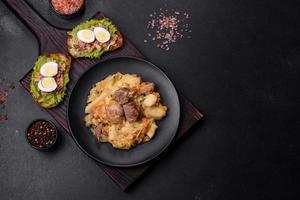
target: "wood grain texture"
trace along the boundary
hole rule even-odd
[[[58,53],[63,53],[68,54],[66,46],[67,34],[67,30],[60,29],[51,25],[41,16],[24,0],[4,0],[4,2],[36,36],[39,42],[39,54]],[[49,109],[44,109],[69,133],[66,117],[67,104],[69,96],[70,90],[81,75],[88,69],[97,63],[101,62],[108,59],[123,56],[131,56],[141,58],[145,58],[125,36],[124,38],[124,46],[117,50],[106,54],[100,59],[94,59],[94,60],[83,58],[73,59],[70,75],[70,82],[68,86],[68,91],[64,101],[57,107]],[[154,160],[143,165],[129,168],[121,168],[113,167],[98,163],[99,167],[123,190],[125,190],[137,180],[141,175],[145,173],[147,169],[163,156],[166,152]],[[175,140],[172,144],[173,147],[175,142],[180,139],[193,125],[203,117],[203,114],[196,109],[184,96],[180,95],[181,109],[181,120]],[[30,88],[31,71],[29,71],[20,81],[23,87],[29,92]],[[101,19],[105,16],[101,12],[97,12],[93,18]]]

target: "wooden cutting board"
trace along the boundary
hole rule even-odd
[[[49,23],[24,0],[4,0],[4,2],[35,35],[39,43],[39,54],[58,53],[63,53],[68,54],[66,46],[67,34],[67,30],[55,27]],[[84,59],[86,58],[73,59],[72,66],[70,73],[70,81],[67,94],[63,102],[57,107],[49,109],[44,109],[65,129],[68,134],[69,132],[66,115],[67,104],[71,89],[74,85],[77,79],[88,69],[97,63],[113,58],[123,56],[132,56],[140,58],[145,58],[125,36],[124,45],[121,49],[106,54],[100,59]],[[129,168],[121,168],[108,166],[100,163],[97,163],[104,172],[115,181],[115,182],[122,190],[126,190],[133,183],[151,166],[159,159],[167,153],[165,151],[163,154],[154,160],[143,165]],[[181,111],[181,120],[175,140],[179,140],[193,125],[203,117],[203,114],[196,109],[183,95],[180,95]],[[30,89],[31,70],[19,81],[29,93]],[[97,12],[93,18],[101,19],[105,16],[101,12]],[[174,141],[170,147],[176,148]],[[172,148],[168,148],[167,151]]]

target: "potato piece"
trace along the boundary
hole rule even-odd
[[[147,133],[145,134],[151,139],[153,137],[156,131],[156,130],[158,127],[155,122],[153,122],[150,127]]]
[[[157,96],[153,94],[149,94],[147,95],[146,95],[144,100],[143,102],[143,106],[148,107],[150,107],[154,105],[157,101]]]
[[[94,111],[92,110],[94,110],[98,107],[103,105],[104,104],[103,99],[104,101],[104,97],[102,95],[98,97],[93,101],[87,105],[85,109],[85,113],[90,113]]]
[[[117,131],[117,126],[115,125],[113,125],[109,127],[108,138],[109,141],[112,141],[116,139],[118,134]]]
[[[137,87],[141,82],[141,78],[135,75],[126,74],[122,76],[121,81],[129,85],[129,87],[134,88],[132,87]]]
[[[157,107],[146,107],[144,111],[144,115],[149,118],[154,118],[152,119],[158,120],[162,119],[166,114],[167,107],[165,106],[161,106]]]
[[[100,82],[96,84],[97,87],[102,88],[107,88],[112,87],[115,83],[117,79],[118,75],[118,74],[114,75],[111,75],[106,78]]]
[[[97,83],[96,83],[95,87],[91,89],[90,94],[88,97],[88,102],[94,101],[99,95],[104,95],[103,93],[107,93],[105,95],[109,92],[113,89],[114,89],[115,84],[117,83],[120,75],[118,74],[114,75],[111,75],[106,78],[103,80]]]

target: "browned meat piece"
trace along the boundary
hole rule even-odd
[[[120,123],[124,118],[124,112],[121,105],[117,104],[116,104],[109,106],[105,106],[105,108],[107,120],[111,122],[112,123]]]
[[[91,52],[96,48],[93,44],[86,44],[85,46],[85,50],[90,53]]]
[[[84,51],[85,49],[85,43],[79,40],[78,39],[76,44],[74,44],[74,47],[79,51]]]
[[[154,83],[148,82],[145,82],[141,83],[139,90],[140,93],[143,94],[148,94],[153,92],[154,90],[154,85],[155,87]]]
[[[105,141],[107,138],[108,134],[104,131],[101,129],[103,128],[102,124],[99,124],[99,125],[93,128],[92,131],[94,136],[100,141]]]
[[[120,89],[119,89],[116,91],[115,92],[112,96],[112,98],[116,101],[121,104],[127,103],[128,102],[130,97],[129,98],[129,94],[130,90],[127,88],[122,88]]]
[[[93,136],[97,136],[96,137],[99,141],[102,133],[102,124],[99,125],[92,129],[93,134],[95,135]]]
[[[102,49],[102,46],[100,42],[96,41],[94,43],[95,48],[98,50]]]
[[[107,47],[108,44],[106,43],[102,43],[98,41],[96,41],[92,43],[94,47],[98,50],[105,49],[103,48]]]
[[[138,119],[139,115],[139,111],[137,107],[133,102],[129,102],[129,103],[123,105],[124,112],[125,114],[126,120],[130,122],[134,122]]]
[[[76,44],[74,44],[75,49],[78,51],[82,51],[91,52],[96,48],[94,44],[92,43],[85,43],[79,40],[77,40]]]

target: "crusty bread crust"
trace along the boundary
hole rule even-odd
[[[123,46],[123,38],[122,34],[118,31],[116,33],[117,36],[115,44],[114,44],[109,47],[109,51],[113,51]]]
[[[109,47],[108,52],[113,51],[123,46],[124,40],[122,35],[121,32],[117,31],[115,34],[117,35],[116,42],[112,45]],[[72,54],[70,50],[72,49],[72,38],[70,35],[67,39],[67,48],[70,54],[75,58],[77,58],[77,56]]]
[[[68,36],[67,41],[67,48],[70,55],[71,53],[72,57],[77,58],[77,56],[72,54],[70,50],[72,49],[72,37],[70,36]]]

